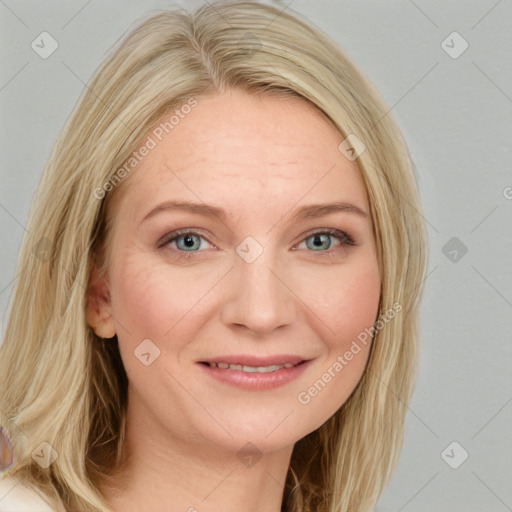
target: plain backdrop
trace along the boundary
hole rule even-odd
[[[274,4],[300,14],[333,37],[382,93],[404,133],[417,167],[429,242],[429,268],[421,314],[421,365],[415,393],[408,410],[405,442],[399,465],[375,511],[379,512],[512,512],[512,342],[512,175],[511,170],[512,100],[512,3],[508,0],[455,1],[413,0],[383,1],[287,1]],[[1,0],[0,7],[1,70],[0,77],[1,134],[0,139],[0,314],[4,320],[16,274],[16,260],[32,197],[53,142],[90,76],[115,41],[153,11],[178,5],[194,8],[203,2],[93,0],[39,1]],[[43,32],[48,32],[59,47],[45,60],[30,45]]]

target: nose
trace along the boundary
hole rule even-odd
[[[284,275],[278,271],[275,264],[269,266],[271,262],[263,253],[256,261],[249,263],[238,257],[230,277],[230,287],[227,299],[224,303],[221,316],[222,320],[228,327],[240,330],[244,328],[256,334],[265,335],[279,328],[293,323],[296,316],[296,299]]]

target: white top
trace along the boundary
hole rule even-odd
[[[0,512],[55,512],[43,499],[39,494],[22,484],[19,479],[7,475],[2,477],[0,472]]]

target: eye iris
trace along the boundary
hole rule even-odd
[[[191,234],[180,235],[176,240],[176,244],[178,248],[184,250],[188,251],[198,249],[201,241],[199,236]]]
[[[325,234],[315,234],[307,239],[306,243],[307,247],[316,251],[321,250],[326,250],[330,248],[331,244],[331,239],[329,235]]]

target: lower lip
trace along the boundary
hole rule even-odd
[[[294,380],[300,376],[310,364],[311,360],[299,364],[291,368],[282,368],[273,372],[263,373],[259,373],[255,372],[251,373],[238,370],[223,369],[216,367],[212,367],[206,364],[198,363],[200,367],[212,377],[220,381],[248,390],[270,390],[284,385]]]

